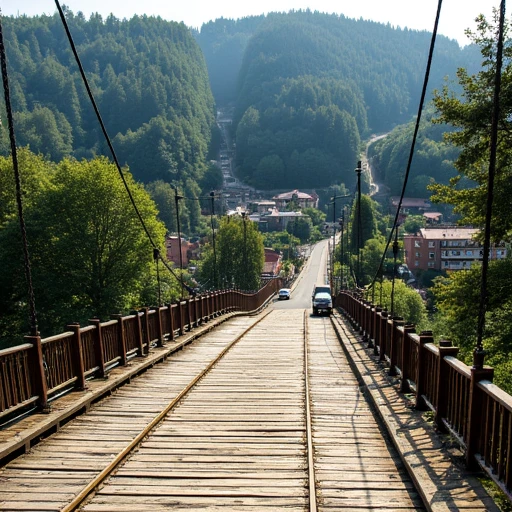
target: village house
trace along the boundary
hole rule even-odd
[[[275,203],[276,208],[280,210],[285,210],[289,203],[292,202],[296,203],[301,209],[310,207],[314,208],[318,208],[319,197],[315,193],[309,194],[296,190],[276,195],[272,199]]]

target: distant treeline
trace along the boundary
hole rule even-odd
[[[205,25],[196,36],[206,57],[213,93],[220,104],[232,103],[235,107],[238,172],[241,178],[260,188],[282,188],[292,183],[294,187],[324,186],[340,181],[349,186],[355,181],[354,168],[361,151],[360,141],[373,133],[386,132],[410,119],[416,112],[422,85],[431,37],[430,33],[394,28],[389,25],[308,11],[272,14],[235,20],[220,19]],[[442,36],[438,38],[429,88],[441,88],[445,75],[454,79],[457,68],[464,67],[472,72],[478,69],[480,55],[475,47],[460,48],[457,43]]]

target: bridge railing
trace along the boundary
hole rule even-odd
[[[349,292],[342,292],[337,296],[335,305],[343,310],[346,315],[363,336],[369,347],[374,347],[374,353],[382,361],[388,361],[390,375],[398,375],[400,379],[400,391],[414,394],[416,408],[433,410],[435,423],[441,430],[448,431],[456,438],[465,451],[467,466],[474,467],[481,466],[512,500],[512,397],[492,383],[493,369],[487,366],[470,367],[457,359],[458,349],[445,340],[440,340],[436,346],[430,330],[416,335],[414,325],[406,324],[401,317],[391,318],[387,311]]]
[[[256,311],[267,302],[279,288],[280,280],[271,280],[256,293],[246,293],[235,290],[215,291],[156,308],[146,308],[128,315],[114,315],[107,321],[92,319],[89,326],[82,327],[78,324],[69,324],[66,332],[44,339],[37,336],[26,336],[24,344],[0,351],[0,424],[32,407],[47,408],[49,402],[68,390],[85,388],[87,379],[106,376],[112,367],[126,365],[131,358],[147,355],[154,347],[160,346],[218,316],[237,311],[244,312]]]

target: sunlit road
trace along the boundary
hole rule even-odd
[[[311,309],[311,296],[313,288],[315,284],[328,284],[327,268],[328,248],[328,240],[324,240],[315,245],[305,266],[293,286],[290,300],[282,301],[276,301],[273,307],[277,309]]]

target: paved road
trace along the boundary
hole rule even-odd
[[[300,275],[292,288],[291,300],[287,301],[276,301],[273,308],[280,309],[306,309],[311,308],[311,296],[312,290],[315,284],[328,284],[327,266],[328,256],[328,240],[323,240],[315,245],[312,250],[311,254]]]

